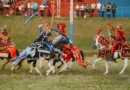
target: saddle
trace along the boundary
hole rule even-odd
[[[99,49],[98,52],[98,58],[103,58],[109,56],[110,54],[111,53],[109,48],[101,48],[103,49]]]

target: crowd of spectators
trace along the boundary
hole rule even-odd
[[[30,1],[26,2],[27,0],[22,1],[22,0],[21,1],[23,2],[20,2],[20,0],[0,0],[0,13],[1,11],[4,15],[8,16],[13,15],[19,15],[28,16],[32,16],[30,15],[40,12],[38,13],[42,16],[44,16],[44,9],[47,8],[48,8],[48,3],[47,2],[49,1],[45,0],[44,1],[41,5],[40,4],[39,6],[37,0],[33,2]]]
[[[39,5],[37,1],[35,1],[33,2],[28,0],[28,3],[27,0],[0,0],[0,12],[4,12],[2,13],[7,16],[13,15],[17,15],[30,16],[33,14],[37,13],[42,16],[44,16],[45,9],[50,7],[52,5],[48,4],[48,2],[50,0],[43,0],[43,2]],[[101,2],[96,2],[98,3],[94,2],[90,3],[86,2],[85,4],[82,0],[77,0],[75,1],[83,3],[79,5],[78,3],[74,8],[75,8],[75,16],[78,17],[95,17],[99,16],[100,17],[104,17],[105,12],[106,13],[108,18],[113,17],[113,18],[116,17],[116,8],[117,8],[116,4],[111,5],[111,4],[109,1],[107,5],[102,4]],[[23,2],[18,2],[18,1],[22,1]],[[66,0],[69,1],[71,0]]]
[[[111,4],[109,1],[108,4],[106,6],[100,2],[96,3],[97,2],[94,2],[90,4],[86,2],[87,3],[82,3],[81,5],[77,4],[75,7],[76,17],[80,17],[78,16],[85,17],[95,17],[99,16],[100,17],[104,17],[104,13],[107,13],[107,17],[110,18],[111,17],[111,13],[112,13],[112,17],[115,18],[116,14],[116,9],[117,7],[115,3],[112,5]]]

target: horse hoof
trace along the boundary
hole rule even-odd
[[[120,72],[119,75],[123,74],[123,72]]]
[[[93,67],[93,71],[96,71],[95,67],[94,69]]]
[[[41,75],[40,73],[40,77],[43,77],[42,73]]]
[[[104,73],[105,75],[109,73],[107,72]]]
[[[4,67],[2,67],[2,70],[4,70]]]
[[[47,72],[46,70],[46,76],[50,75],[49,74],[48,70]]]

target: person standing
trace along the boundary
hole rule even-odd
[[[104,18],[104,14],[106,10],[105,5],[103,3],[101,6],[101,17]]]
[[[91,4],[92,14],[91,13],[92,17],[94,17],[95,7],[96,9],[96,4],[94,2]]]
[[[42,18],[44,15],[44,11],[45,7],[42,3],[40,6],[40,14]]]
[[[28,9],[27,15],[30,16],[31,14],[31,2],[29,1],[27,5],[27,9]]]
[[[83,3],[80,7],[81,13],[81,17],[84,17],[84,10],[85,8]]]
[[[109,19],[111,15],[110,16],[111,9],[111,5],[109,1],[107,7],[107,14]]]
[[[33,13],[33,2],[31,2],[31,9],[30,7],[31,11],[30,9],[30,15],[34,14]]]
[[[33,14],[37,14],[38,8],[38,3],[35,1],[33,4]]]
[[[113,18],[115,18],[116,10],[117,7],[116,4],[113,4],[112,7],[112,14]]]
[[[101,5],[101,3],[99,1],[97,4],[98,16],[100,17]]]
[[[75,8],[76,10],[76,17],[79,17],[79,5],[77,4]]]

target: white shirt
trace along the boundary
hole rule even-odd
[[[100,9],[101,7],[101,3],[99,3],[101,2],[97,3],[97,9]]]
[[[76,5],[75,9],[76,7],[76,10],[79,10],[79,5]]]
[[[44,10],[45,6],[44,5],[40,5],[40,10]]]
[[[85,8],[84,5],[81,5],[80,8],[82,10],[86,9]]]
[[[91,5],[92,10],[93,9],[97,8],[96,7],[96,6],[93,2]]]
[[[31,3],[29,2],[27,6],[29,8],[31,8]]]

